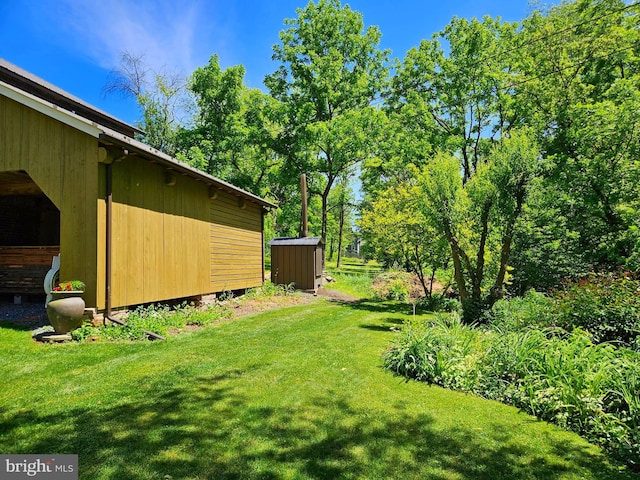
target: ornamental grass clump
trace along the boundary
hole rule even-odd
[[[418,320],[407,323],[398,339],[397,343],[384,353],[384,364],[387,369],[406,377],[464,391],[473,391],[478,381],[480,360],[484,350],[482,344],[484,340],[483,332],[465,327],[461,321],[459,315],[437,315],[433,321],[425,323]]]

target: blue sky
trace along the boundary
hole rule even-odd
[[[223,68],[242,63],[247,71],[245,81],[249,87],[263,88],[263,77],[277,68],[277,64],[271,60],[272,46],[279,42],[278,34],[284,28],[283,19],[296,17],[296,8],[307,5],[307,0],[183,0],[0,0],[0,57],[36,75],[99,108],[132,124],[139,118],[135,102],[111,95],[105,98],[102,91],[111,69],[117,66],[122,52],[127,51],[135,55],[143,54],[146,61],[152,68],[187,75],[207,62],[212,53],[218,54]],[[408,50],[444,27],[453,16],[466,17],[499,16],[508,21],[522,20],[532,10],[527,0],[352,0],[346,3],[363,14],[366,25],[377,25],[382,33],[381,47],[391,49],[394,57],[402,58]]]

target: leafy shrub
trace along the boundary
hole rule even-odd
[[[407,301],[414,291],[413,284],[413,275],[407,272],[401,271],[388,271],[375,277],[373,281],[373,290],[376,297],[387,300]]]
[[[626,267],[637,274],[640,274],[640,221],[636,220],[636,224],[630,226],[627,232],[627,241],[630,245],[629,249],[631,253],[625,263]]]
[[[82,326],[70,332],[69,333],[74,341],[83,341],[87,339],[92,336],[97,335],[99,331],[98,327],[93,326],[88,320]]]
[[[125,325],[110,324],[100,328],[99,333],[100,337],[106,340],[143,340],[146,336],[144,331],[139,322],[134,321]],[[156,328],[154,333],[162,335],[162,334],[166,333],[164,328]]]
[[[593,275],[577,282],[570,284],[564,289],[557,292],[555,296],[562,326],[569,330],[580,327],[591,333],[594,343],[611,342],[619,342],[625,346],[632,346],[637,344],[637,339],[640,334],[640,281],[634,279],[627,274],[608,274],[606,275]]]
[[[423,298],[418,302],[418,306],[427,311],[436,312],[447,312],[451,313],[460,311],[460,301],[454,298],[449,298],[442,295],[433,294]]]
[[[511,331],[517,331],[525,327],[542,326],[555,326],[557,321],[557,314],[554,300],[542,293],[536,292],[534,289],[527,291],[523,298],[502,299],[497,301],[486,315],[489,324],[494,327]]]

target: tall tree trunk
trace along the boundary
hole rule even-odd
[[[325,189],[321,195],[321,203],[322,207],[321,214],[322,219],[321,224],[321,236],[323,243],[326,246],[323,250],[322,261],[322,265],[323,271],[325,266],[326,252],[327,226],[328,204],[328,198],[332,182],[330,182]]]
[[[431,292],[429,288],[427,288],[425,278],[424,271],[420,260],[419,251],[419,246],[414,244],[414,252],[416,269],[416,273],[423,289],[425,296],[430,296]],[[432,289],[432,284],[431,287]]]
[[[515,228],[515,224],[521,213],[525,195],[527,193],[523,192],[519,196],[518,194],[516,201],[516,209],[509,225],[508,225],[503,238],[501,250],[499,270],[493,286],[492,286],[488,300],[489,306],[492,306],[495,302],[503,297],[504,293],[504,285],[507,269]]]
[[[482,231],[476,261],[476,267],[475,272],[471,272],[472,282],[472,298],[477,301],[481,301],[482,297],[481,287],[484,276],[484,257],[486,246],[486,242],[488,235],[488,219],[492,203],[490,200],[484,205],[481,218]]]
[[[341,267],[340,266],[342,255],[342,245],[343,237],[344,219],[345,213],[344,198],[343,198],[340,206],[339,223],[338,249],[337,256],[337,268]]]
[[[450,229],[447,225],[445,229],[445,234],[451,250],[454,267],[454,276],[458,289],[461,301],[464,301],[468,299],[468,293],[464,277],[464,273],[461,256],[461,250],[457,242]]]
[[[454,267],[454,277],[457,285],[461,301],[465,301],[469,298],[464,278],[464,274],[462,265],[461,260],[457,252],[452,247],[452,256]]]

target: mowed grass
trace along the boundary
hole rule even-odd
[[[333,277],[335,281],[325,285],[325,288],[338,291],[345,294],[353,296],[357,298],[369,298],[373,296],[373,291],[371,286],[373,278],[382,271],[381,265],[374,261],[367,261],[354,258],[342,258],[340,268],[336,268],[336,260],[326,260],[325,270]]]
[[[238,479],[242,478],[473,479],[634,479],[610,464],[598,448],[573,435],[503,405],[416,382],[406,382],[382,369],[381,354],[395,336],[392,330],[408,318],[404,306],[366,301],[348,305],[321,300],[316,303],[262,313],[157,342],[34,345],[28,331],[0,327],[0,374],[4,385],[0,393],[0,453],[78,453],[81,479]]]

